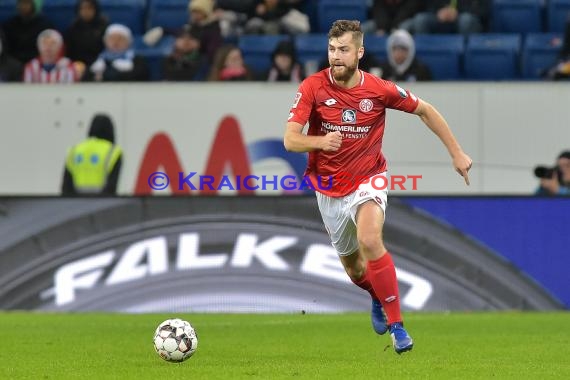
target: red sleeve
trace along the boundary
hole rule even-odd
[[[296,94],[292,105],[289,113],[288,122],[296,122],[304,126],[308,121],[313,108],[314,102],[314,98],[313,87],[310,82],[309,79],[305,79],[300,85]]]
[[[418,107],[419,100],[414,94],[390,81],[383,80],[381,84],[382,86],[381,97],[384,103],[386,108],[389,108],[411,113]]]

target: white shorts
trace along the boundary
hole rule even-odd
[[[384,176],[387,181],[383,183],[388,183],[387,172],[384,172],[371,177],[369,181],[361,184],[354,192],[343,197],[331,197],[318,192],[316,194],[319,209],[324,223],[331,240],[332,244],[339,256],[345,256],[354,253],[358,248],[358,243],[356,231],[356,214],[358,210],[358,206],[367,201],[372,200],[378,203],[385,215],[387,203],[387,186],[381,190],[378,185],[374,186],[372,185],[384,182],[380,181],[373,182],[373,178]]]

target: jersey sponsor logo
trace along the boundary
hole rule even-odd
[[[404,89],[397,85],[395,85],[401,97],[405,99],[408,96],[406,91]]]
[[[371,100],[369,99],[364,99],[360,101],[359,106],[360,110],[364,112],[368,112],[373,109],[373,104]]]
[[[325,133],[337,131],[342,132],[344,139],[356,139],[365,138],[368,134],[368,133],[372,126],[343,125],[337,125],[327,122],[322,122],[322,126],[321,130]]]
[[[328,106],[332,106],[336,104],[338,102],[335,99],[332,98],[328,99],[323,103]]]
[[[356,110],[350,109],[343,109],[342,114],[342,122],[345,123],[349,123],[353,124],[356,123]]]
[[[292,108],[296,108],[297,107],[300,100],[302,96],[302,93],[298,92],[297,92],[295,96],[294,102],[293,103]]]
[[[359,133],[368,133],[371,127],[372,126],[353,126],[341,125],[337,125],[327,122],[322,122],[322,129],[327,132],[336,131],[344,132]]]

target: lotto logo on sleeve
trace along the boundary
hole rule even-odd
[[[356,123],[356,111],[352,109],[344,109],[342,112],[342,122],[344,123],[348,123],[352,124]]]
[[[296,108],[297,107],[300,100],[302,96],[302,93],[298,92],[297,92],[295,96],[294,102],[293,103],[292,108]]]

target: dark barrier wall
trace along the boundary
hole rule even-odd
[[[323,228],[314,197],[172,197],[77,199],[51,198],[0,198],[0,309],[21,309],[75,311],[161,312],[169,311],[242,312],[335,312],[369,310],[369,295],[351,284],[343,270]],[[564,306],[544,288],[502,257],[457,229],[394,197],[390,200],[385,235],[387,245],[395,258],[404,310],[431,310],[558,309]],[[509,225],[504,237],[516,232]]]
[[[453,198],[445,197],[420,197],[416,198],[406,198],[405,202],[429,213],[443,222],[448,223],[485,245],[511,262],[543,286],[570,308],[570,198],[512,197]]]

